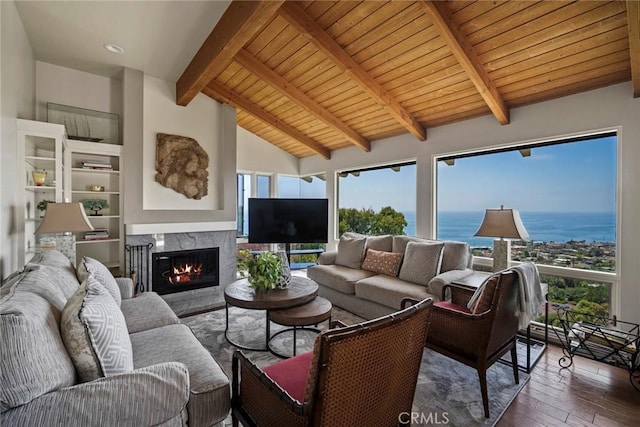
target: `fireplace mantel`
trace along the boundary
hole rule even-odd
[[[166,233],[189,233],[215,231],[237,231],[237,226],[236,221],[220,221],[218,222],[198,222],[176,223],[154,223],[132,224],[126,224],[125,227],[127,235],[140,235]]]

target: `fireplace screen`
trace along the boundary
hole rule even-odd
[[[152,253],[153,290],[160,294],[164,294],[219,285],[219,255],[218,248],[199,249]]]

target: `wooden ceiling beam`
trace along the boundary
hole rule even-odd
[[[378,103],[404,127],[421,141],[426,140],[426,129],[416,121],[410,113],[375,80],[321,27],[303,10],[293,2],[285,2],[277,13],[301,34],[307,38],[317,49],[321,51]]]
[[[441,36],[445,39],[454,56],[465,71],[492,112],[498,121],[504,125],[510,123],[509,110],[495,85],[479,60],[471,44],[453,21],[452,17],[447,5],[443,2],[437,1],[429,1],[421,0],[420,3],[428,16],[439,31]]]
[[[215,81],[210,81],[206,87],[202,89],[203,93],[218,101],[222,101],[242,110],[293,139],[305,145],[313,151],[326,159],[330,159],[332,153],[328,149],[319,143],[271,114],[243,97],[232,90]]]
[[[633,93],[634,98],[640,97],[640,3],[636,0],[626,0],[628,29],[630,57],[632,81]]]
[[[284,0],[239,1],[233,0],[217,24],[191,61],[176,84],[176,104],[185,106],[218,74],[227,67],[237,52],[274,16]]]
[[[274,71],[258,60],[245,50],[241,49],[236,55],[234,60],[288,97],[296,102],[316,116],[320,120],[344,136],[347,140],[363,149],[368,153],[371,149],[370,142],[352,129],[338,118],[302,91]]]

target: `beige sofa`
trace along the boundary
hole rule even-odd
[[[48,250],[38,255],[20,272],[13,275],[0,287],[0,331],[2,338],[0,353],[0,424],[10,426],[46,425],[51,426],[152,426],[209,426],[222,422],[230,410],[229,379],[207,350],[201,345],[187,326],[183,325],[162,298],[152,292],[133,297],[130,279],[114,279],[104,266],[86,257],[76,271],[67,258],[58,251]],[[70,328],[75,321],[78,336],[71,335]],[[81,351],[83,339],[91,343]],[[85,312],[73,312],[75,305]],[[86,380],[91,374],[98,377]]]
[[[468,244],[463,242],[431,240],[407,236],[365,236],[353,233],[345,233],[340,240],[337,251],[322,253],[318,259],[318,265],[307,268],[307,276],[319,284],[318,294],[328,299],[335,305],[367,319],[371,319],[391,313],[400,309],[401,300],[405,297],[410,297],[420,300],[427,298],[433,298],[435,302],[441,300],[443,285],[472,274],[472,257]]]

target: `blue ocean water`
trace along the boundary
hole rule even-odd
[[[521,219],[529,234],[531,240],[546,242],[565,242],[571,240],[593,242],[615,242],[615,213],[578,213],[556,212],[520,212]],[[437,238],[444,240],[454,240],[467,242],[472,246],[491,246],[493,238],[482,238],[473,236],[482,222],[484,212],[439,212]],[[406,235],[415,235],[415,212],[403,212],[408,224],[405,228]]]

